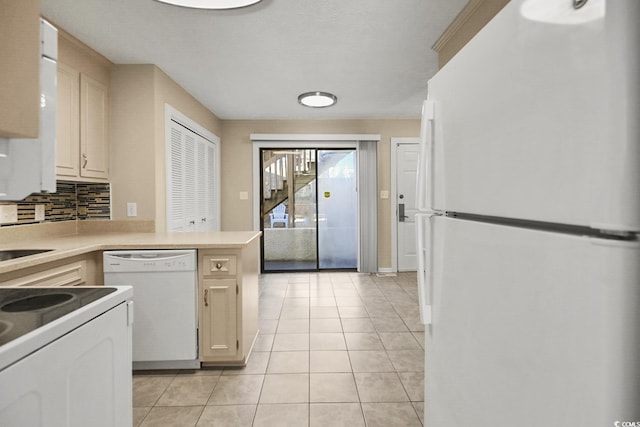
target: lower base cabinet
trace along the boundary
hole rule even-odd
[[[198,259],[199,283],[199,345],[201,362],[205,365],[246,365],[258,332],[258,286],[259,264],[259,240],[255,239],[245,247],[236,249],[199,250]]]
[[[237,312],[237,297],[239,293],[238,286],[235,278],[231,279],[203,279],[204,284],[202,316],[202,327],[200,332],[202,339],[202,345],[203,353],[209,361],[223,360],[232,361],[237,359],[237,352],[239,348]]]

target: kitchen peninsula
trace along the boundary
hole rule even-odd
[[[106,250],[183,249],[196,249],[198,253],[198,311],[199,315],[200,359],[203,364],[226,365],[242,365],[246,363],[258,331],[258,277],[260,270],[259,240],[260,232],[243,231],[179,233],[133,232],[125,227],[114,227],[117,222],[108,221],[110,227],[98,227],[68,234],[60,234],[61,225],[51,224],[49,228],[56,231],[49,234],[38,233],[37,237],[30,238],[27,232],[11,233],[11,230],[0,229],[0,251],[35,250],[47,250],[37,254],[0,261],[0,286],[58,286],[103,285],[102,253]],[[221,258],[229,263],[220,263]]]

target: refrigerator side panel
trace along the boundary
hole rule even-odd
[[[633,0],[590,0],[582,9],[574,10],[570,2],[556,2],[545,15],[540,8],[555,3],[536,0],[512,1],[441,70],[429,82],[428,98],[435,103],[434,158],[441,171],[434,176],[443,176],[444,193],[435,195],[435,209],[623,230],[640,230],[640,200],[637,190],[640,179],[640,136],[638,121],[640,110],[639,28],[640,2]]]
[[[579,425],[598,426],[614,425],[615,421],[640,421],[640,335],[638,328],[640,317],[636,308],[640,295],[640,246],[636,243],[610,243],[587,238],[445,218],[436,218],[432,236],[434,248],[432,298],[432,323],[426,331],[425,425],[432,427],[472,425],[497,427],[518,425],[524,427]]]

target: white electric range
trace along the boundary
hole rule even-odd
[[[132,291],[130,287],[120,287],[18,288],[0,288],[0,426],[15,426],[39,425],[56,426],[98,426],[111,427],[130,426],[132,421],[131,370],[131,328],[133,317]]]

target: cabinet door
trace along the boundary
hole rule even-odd
[[[81,73],[80,80],[80,107],[81,111],[80,134],[81,161],[80,170],[80,176],[90,178],[108,178],[109,153],[108,138],[108,91],[105,85]]]
[[[57,119],[56,142],[56,175],[66,177],[77,177],[79,174],[79,162],[80,140],[79,129],[80,125],[79,94],[79,72],[61,63],[58,63],[57,72]]]
[[[238,349],[237,320],[237,284],[236,279],[202,279],[200,314],[200,349],[203,361],[214,361],[235,360]]]

